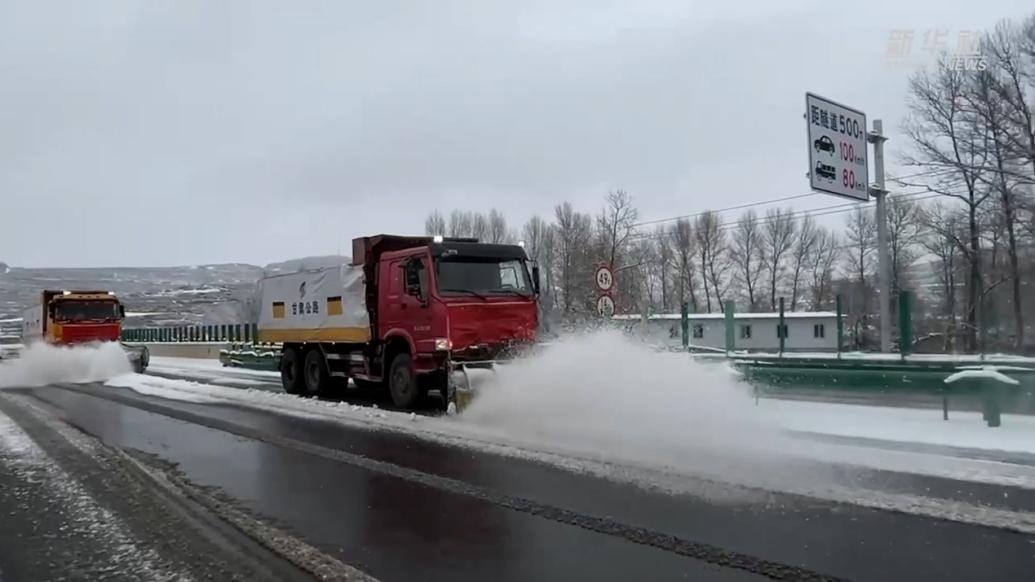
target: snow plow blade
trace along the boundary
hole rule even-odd
[[[134,372],[139,373],[143,373],[146,369],[149,363],[149,351],[146,345],[132,345],[121,343],[123,349],[133,368]]]
[[[478,361],[476,362],[453,362],[452,371],[449,375],[449,384],[447,398],[447,414],[453,414],[460,413],[467,408],[476,398],[479,391],[472,383],[469,369],[486,369],[496,373],[496,366],[502,363],[497,361]]]

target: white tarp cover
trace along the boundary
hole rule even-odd
[[[316,341],[361,342],[369,341],[369,319],[365,303],[365,285],[362,267],[342,266],[313,269],[264,277],[259,283],[260,293],[259,342],[309,342]]]

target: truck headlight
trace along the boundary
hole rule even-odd
[[[436,338],[434,341],[434,349],[437,351],[447,351],[451,350],[452,345],[450,339],[446,338]]]

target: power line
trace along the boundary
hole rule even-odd
[[[775,203],[810,197],[819,194],[818,192],[811,192],[807,193],[760,201],[752,202],[719,209],[702,211],[694,213],[640,222],[632,225],[635,228],[650,225],[676,221],[686,219],[695,218],[710,212],[716,214],[720,214],[726,212],[767,205]],[[888,176],[888,181],[897,181],[920,176],[929,176],[933,177],[942,174],[951,173],[956,170],[950,168],[938,170],[921,172],[903,176]]]
[[[716,213],[720,213],[747,208],[755,206],[760,206],[768,204],[813,196],[817,194],[815,191],[803,194],[789,196],[781,198],[768,200],[763,202],[755,202],[714,210],[708,210],[690,214],[641,222],[631,225],[636,227],[697,217],[709,212]]]
[[[849,212],[863,205],[868,205],[870,202],[851,202],[834,205],[773,216],[764,216],[756,219],[756,226],[762,226],[779,219],[795,221],[810,217],[824,216]],[[940,195],[923,191],[896,195],[894,198],[900,200],[907,199],[918,201],[929,199]],[[658,237],[657,233],[642,232],[629,237],[635,240]],[[738,221],[721,223],[718,229],[727,231],[736,228]]]

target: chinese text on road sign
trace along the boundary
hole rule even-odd
[[[806,92],[806,117],[808,132],[809,170],[811,189],[864,201],[869,200],[866,114]]]

